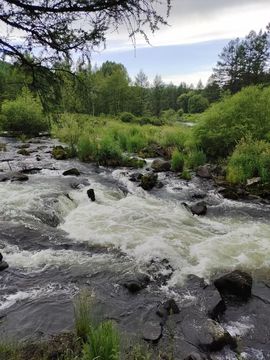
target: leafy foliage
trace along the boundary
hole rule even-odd
[[[208,158],[213,159],[222,158],[228,156],[233,150],[236,145],[242,138],[251,134],[254,139],[265,139],[270,130],[270,88],[249,87],[244,89],[236,95],[226,98],[222,101],[214,105],[202,115],[199,123],[194,130],[194,140],[198,147],[204,151]]]
[[[263,183],[270,182],[270,144],[264,141],[254,141],[249,138],[248,139],[242,140],[237,146],[235,150],[229,160],[227,171],[227,178],[230,182],[235,183],[245,183],[249,179],[257,176],[261,177]]]
[[[42,107],[40,101],[36,98],[26,89],[24,89],[22,94],[14,100],[7,100],[3,102],[2,107],[2,112],[3,116],[1,121],[3,130],[10,131],[20,132],[26,134],[32,135],[36,135],[40,132],[48,130],[48,122],[44,116]]]

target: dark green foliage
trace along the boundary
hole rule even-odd
[[[251,31],[242,41],[238,38],[229,42],[227,46],[223,50],[219,57],[220,59],[217,64],[216,68],[214,72],[214,77],[217,83],[222,87],[229,90],[233,93],[235,93],[245,86],[261,84],[269,82],[269,58],[270,52],[269,31],[270,27],[268,26],[265,32],[261,31],[258,33]]]
[[[120,120],[124,122],[129,123],[135,122],[136,118],[135,117],[132,113],[127,112],[123,112],[125,113],[120,114]]]
[[[270,182],[270,144],[264,141],[254,141],[248,137],[246,140],[242,140],[237,146],[231,157],[230,157],[227,169],[227,178],[230,182],[235,183],[246,183],[247,180],[257,176],[261,177],[263,183]]]
[[[112,138],[110,137],[104,137],[99,144],[97,156],[97,160],[99,164],[109,166],[118,166],[122,164],[122,152],[118,143],[114,142]]]
[[[184,165],[184,157],[182,153],[180,153],[177,149],[173,151],[171,163],[172,170],[178,172],[182,172]]]
[[[194,141],[204,152],[209,159],[214,159],[227,157],[233,150],[236,145],[242,138],[251,134],[254,139],[265,139],[270,130],[270,88],[249,87],[244,89],[236,95],[226,98],[219,103],[215,104],[201,116],[200,122],[194,130]]]
[[[48,130],[48,122],[44,116],[42,107],[38,99],[35,98],[28,90],[24,89],[23,93],[18,97],[14,100],[7,100],[3,102],[2,108],[2,112],[3,116],[1,119],[2,123],[1,126],[4,130],[8,131],[12,131],[29,135],[38,135],[40,132]]]
[[[205,111],[209,106],[209,103],[207,99],[201,95],[197,94],[199,95],[194,95],[189,98],[188,103],[188,112],[192,114],[197,113],[201,113]]]

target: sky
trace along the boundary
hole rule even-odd
[[[108,60],[122,63],[127,69],[132,80],[141,69],[146,73],[151,82],[157,74],[161,76],[164,82],[168,83],[172,82],[177,85],[182,81],[196,85],[200,79],[206,83],[218,59],[218,55],[229,40],[247,35],[251,29],[257,31],[265,28],[270,21],[270,0],[172,0],[172,10],[168,20],[169,26],[164,26],[152,36],[150,36],[150,45],[141,38],[137,38],[136,50],[128,37],[126,29],[122,28],[118,31],[107,34],[106,49],[92,54],[92,63],[99,65],[103,62]],[[164,9],[160,6],[160,12],[165,15]]]

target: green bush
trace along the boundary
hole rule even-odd
[[[196,113],[201,113],[205,111],[209,106],[209,104],[208,100],[201,95],[197,94],[190,97],[188,101],[188,112],[193,114]]]
[[[92,139],[87,135],[82,135],[79,139],[77,146],[77,153],[80,160],[87,162],[96,160],[98,153],[98,146],[97,142],[93,139]]]
[[[42,106],[39,100],[32,95],[27,89],[24,89],[22,94],[14,100],[7,100],[3,102],[2,107],[2,114],[3,116],[1,120],[2,122],[1,126],[3,130],[7,131],[11,131],[23,133],[29,135],[38,135],[40,132],[48,130],[48,122],[44,116]]]
[[[120,119],[122,122],[129,123],[134,122],[136,121],[136,117],[131,113],[127,112],[124,112],[120,114]]]
[[[116,166],[120,165],[122,162],[123,157],[122,156],[122,152],[120,147],[118,143],[114,141],[111,137],[107,136],[108,137],[104,137],[99,143],[99,146],[97,156],[97,160],[101,165]]]
[[[184,165],[184,158],[183,154],[181,154],[177,149],[173,151],[171,163],[172,170],[178,172],[182,172]]]
[[[244,137],[251,135],[253,139],[262,140],[266,138],[270,130],[270,87],[262,89],[254,86],[245,88],[240,92],[233,96],[227,97],[220,102],[213,105],[204,113],[201,115],[199,124],[194,129],[194,139],[197,144],[205,153],[209,159],[213,159],[224,158],[231,154],[238,142]]]
[[[186,163],[187,167],[193,169],[197,167],[206,163],[206,157],[205,153],[201,150],[193,149],[188,154],[186,158]]]
[[[266,183],[270,181],[270,144],[264,141],[253,141],[250,139],[242,140],[237,146],[229,161],[227,169],[227,179],[232,183],[245,183],[249,179],[258,176],[262,178],[262,182]]]

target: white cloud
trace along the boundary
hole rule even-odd
[[[182,45],[222,39],[228,39],[245,36],[251,30],[258,31],[265,28],[269,21],[270,5],[270,1],[267,3],[264,1],[250,4],[248,1],[246,5],[239,1],[242,5],[226,7],[215,8],[207,13],[202,5],[195,10],[187,12],[181,12],[181,6],[179,5],[176,10],[180,12],[179,17],[172,9],[172,16],[169,20],[170,26],[162,28],[153,35],[149,36],[151,45],[156,46]],[[132,48],[132,42],[127,39],[127,33],[123,28],[117,33],[115,32],[108,35],[107,51],[124,51]],[[148,46],[142,37],[138,37],[136,45],[138,48]],[[199,9],[203,9],[202,13]],[[193,0],[193,3],[197,1]]]
[[[162,77],[163,81],[168,84],[168,83],[172,82],[173,84],[178,85],[182,82],[184,82],[188,84],[193,84],[195,87],[200,79],[204,83],[202,84],[206,85],[207,81],[212,73],[211,69],[208,70],[200,71],[189,73],[178,73],[174,75],[170,75]]]

